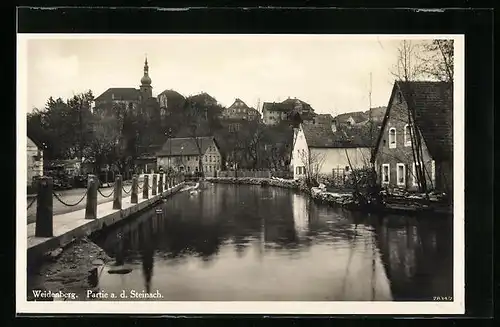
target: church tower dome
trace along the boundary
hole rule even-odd
[[[144,100],[152,97],[152,92],[151,79],[149,76],[149,68],[148,64],[147,57],[145,59],[144,70],[144,74],[141,80],[140,90],[141,94],[141,98]]]
[[[147,57],[145,60],[144,71],[144,75],[141,79],[141,84],[144,85],[151,85],[151,78],[149,76],[149,68],[147,60]]]

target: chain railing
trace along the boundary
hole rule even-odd
[[[112,196],[114,192],[114,189],[112,190],[110,194],[106,195],[101,192],[100,188],[97,189],[97,190],[99,194],[105,198],[108,198]]]
[[[27,210],[29,210],[32,205],[36,202],[37,198],[38,197],[34,197],[31,202],[27,207]]]
[[[79,205],[86,197],[88,193],[88,190],[86,190],[86,191],[83,195],[83,196],[80,200],[73,204],[66,203],[65,201],[61,199],[57,193],[53,191],[53,196],[61,203],[66,206],[72,207],[75,206]]]
[[[132,190],[132,185],[128,191],[127,191],[123,185],[122,188],[122,189],[125,194],[130,194],[130,193]]]

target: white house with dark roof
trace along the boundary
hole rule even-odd
[[[373,142],[366,128],[362,127],[359,128],[339,129],[334,120],[329,123],[312,121],[300,124],[294,131],[293,149],[291,159],[291,169],[293,169],[294,179],[300,179],[317,173],[320,175],[333,176],[348,174],[352,168],[360,168],[367,167],[370,162],[371,146]]]
[[[224,109],[222,113],[222,119],[237,120],[244,120],[251,121],[260,120],[260,113],[256,109],[252,107],[248,107],[248,106],[245,102],[238,98],[236,98],[232,105]]]
[[[314,110],[311,105],[299,99],[293,98],[295,99],[289,98],[279,103],[273,102],[264,102],[262,108],[262,117],[264,124],[269,125],[274,125],[291,118],[294,113],[298,113],[303,120],[308,120],[315,115]]]
[[[221,169],[222,160],[219,146],[213,136],[204,136],[202,137],[180,137],[168,139],[163,145],[161,149],[156,153],[158,169],[163,169],[165,172],[171,168],[175,171],[186,172],[199,172],[199,160],[201,156],[203,170],[206,176],[212,176]]]
[[[43,176],[43,146],[35,142],[29,137],[27,137],[27,185],[31,186],[35,177]]]

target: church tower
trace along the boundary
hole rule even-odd
[[[144,101],[145,100],[152,97],[152,92],[151,79],[149,76],[149,68],[148,64],[147,57],[145,59],[144,70],[144,74],[142,78],[141,79],[140,91],[141,97]]]

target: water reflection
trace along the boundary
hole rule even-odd
[[[221,185],[212,185],[195,196],[184,193],[176,195],[158,208],[163,213],[157,214],[154,210],[116,228],[95,241],[119,262],[138,267],[127,276],[101,274],[100,286],[109,291],[125,288],[161,292],[165,300],[203,300],[208,301],[225,300],[294,300],[299,301],[332,300],[382,301],[391,300],[426,300],[435,295],[451,295],[452,286],[451,241],[451,221],[442,218],[378,217],[318,205],[302,195],[289,190],[269,187]]]

